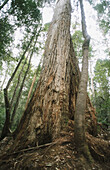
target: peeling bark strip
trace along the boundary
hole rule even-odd
[[[88,150],[86,145],[85,136],[85,113],[86,109],[87,93],[87,89],[88,73],[88,57],[89,49],[90,37],[87,32],[86,25],[85,16],[84,12],[83,1],[81,0],[80,1],[81,14],[82,20],[82,29],[83,35],[85,39],[83,46],[83,60],[82,67],[81,78],[79,88],[77,100],[76,104],[75,119],[75,141],[77,149],[81,153],[88,155]]]

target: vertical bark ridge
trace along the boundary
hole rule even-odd
[[[59,136],[60,132],[67,126],[68,120],[70,116],[69,109],[69,104],[70,98],[69,100],[70,88],[70,77],[73,71],[71,69],[71,64],[70,59],[74,61],[74,53],[71,49],[72,44],[71,43],[70,29],[71,11],[70,1],[66,0],[60,0],[56,6],[55,13],[53,17],[53,20],[50,26],[46,43],[45,48],[44,58],[43,65],[39,81],[36,90],[32,99],[30,103],[21,120],[19,128],[19,132],[15,141],[16,145],[19,145],[19,142],[25,143],[25,147],[30,144],[43,143],[44,138],[42,137],[45,136],[45,138],[47,134],[53,139]]]
[[[30,146],[44,143],[49,142],[49,140],[53,140],[59,136],[61,131],[66,129],[68,125],[68,120],[74,118],[74,112],[76,103],[77,91],[80,77],[80,73],[77,60],[74,52],[70,34],[70,29],[71,11],[70,0],[59,0],[57,4],[55,9],[55,13],[53,17],[53,20],[50,26],[46,43],[45,48],[43,64],[41,74],[34,94],[23,116],[15,134],[16,139],[14,143],[13,149],[19,149]]]

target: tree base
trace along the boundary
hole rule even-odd
[[[9,147],[8,146],[6,151],[4,146],[4,150],[5,154],[3,154],[3,150],[0,157],[0,166],[2,170],[10,169],[17,170],[24,169],[31,170],[36,169],[40,170],[40,169],[44,170],[47,169],[54,170],[59,169],[57,170],[65,169],[69,169],[74,170],[72,169],[79,170],[84,170],[82,169],[90,170],[94,168],[96,170],[102,169],[103,170],[109,170],[110,164],[110,160],[108,160],[110,157],[110,147],[109,142],[103,140],[95,137],[87,133],[86,132],[86,137],[87,141],[92,157],[95,161],[93,162],[88,161],[85,155],[81,155],[79,156],[75,147],[74,140],[74,134],[73,129],[69,127],[68,131],[62,131],[59,138],[58,138],[50,143],[39,145],[40,146],[31,147],[21,150],[13,152],[8,151]],[[9,139],[8,145],[13,145],[12,140]]]

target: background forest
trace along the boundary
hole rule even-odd
[[[47,12],[50,8],[54,9],[55,2],[51,0],[39,0],[35,1],[31,0],[24,1],[26,0],[2,0],[0,3],[0,133],[3,137],[4,133],[3,132],[4,123],[8,125],[11,131],[15,130],[25,109],[26,109],[28,103],[32,96],[37,84],[42,66],[43,52],[48,29],[50,22],[44,24],[45,21],[43,20],[42,15],[45,8],[46,8]],[[85,8],[89,6],[93,10],[94,14],[93,18],[97,25],[98,30],[97,30],[100,34],[100,39],[98,39],[96,34],[96,39],[92,38],[90,33],[91,39],[89,62],[89,72],[88,93],[91,100],[93,104],[96,109],[96,115],[98,122],[102,125],[104,129],[110,130],[110,58],[109,60],[110,54],[110,4],[109,0],[101,0],[97,1],[93,0],[86,0],[85,3],[86,4]],[[77,58],[78,58],[80,67],[81,67],[82,57],[82,45],[84,41],[81,29],[79,11],[79,4],[77,0],[73,4],[72,9],[73,13],[71,25],[72,29],[71,33],[73,44]],[[92,15],[90,10],[88,15]],[[102,49],[97,49],[99,48],[99,44]],[[9,121],[7,124],[6,120]]]

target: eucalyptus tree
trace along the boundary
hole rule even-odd
[[[70,32],[71,16],[71,5],[70,0],[58,0],[54,12],[53,20],[50,24],[48,31],[47,42],[46,40],[44,55],[41,73],[34,93],[25,110],[16,131],[13,134],[13,142],[10,147],[8,151],[9,165],[5,164],[4,167],[9,167],[19,169],[39,169],[39,165],[37,163],[39,154],[40,156],[39,162],[43,164],[44,169],[44,155],[46,160],[48,159],[46,155],[52,145],[52,154],[49,158],[54,156],[53,151],[57,155],[58,161],[61,155],[58,150],[62,150],[62,146],[59,144],[63,143],[64,147],[63,146],[65,154],[70,146],[73,154],[73,150],[78,152],[78,161],[82,161],[85,165],[80,168],[84,169],[86,164],[91,161],[91,157],[86,142],[85,127],[87,123],[87,131],[92,134],[96,126],[95,112],[93,107],[87,94],[88,62],[88,57],[90,38],[87,32],[86,28],[85,17],[82,0],[80,0],[81,9],[82,13],[82,30],[84,38],[83,47],[83,67],[82,72],[80,72],[77,59],[75,53]],[[71,169],[74,168],[74,163],[69,155],[70,159],[66,158],[66,162],[64,164],[57,162],[58,164],[54,168],[56,169],[59,163],[59,168],[66,169],[70,168],[69,163],[71,164]],[[95,150],[96,145],[93,143],[91,150],[100,156],[103,154],[98,154],[97,149]],[[37,153],[37,149],[41,148],[49,146],[44,152],[42,156],[41,155],[42,154],[41,150]],[[88,134],[88,139],[93,141],[94,137]],[[100,140],[94,140],[98,146]],[[2,158],[7,160],[7,154]],[[93,169],[89,163],[88,169]],[[20,153],[23,153],[21,162],[21,157]],[[85,112],[87,116],[85,122]],[[1,163],[2,167],[5,162]],[[25,151],[27,152],[25,158]],[[27,153],[31,151],[34,153]],[[75,149],[74,141],[76,145]],[[14,162],[10,159],[12,158]],[[68,140],[68,136],[70,137]],[[58,152],[56,153],[56,149]],[[49,167],[54,163],[52,163]],[[47,166],[47,160],[46,163]]]
[[[40,145],[49,142],[53,141],[57,138],[59,138],[62,132],[67,130],[69,121],[74,119],[74,115],[76,106],[77,95],[80,78],[80,73],[76,56],[75,58],[75,53],[73,49],[73,46],[71,37],[70,32],[71,14],[71,10],[70,1],[66,0],[61,0],[56,3],[56,7],[54,13],[53,19],[48,31],[48,35],[45,47],[44,57],[42,69],[41,73],[35,92],[24,113],[21,120],[16,132],[14,133],[15,141],[12,150],[17,150],[21,148],[35,145],[35,144]],[[84,42],[84,47],[88,55],[89,39],[84,33],[85,38],[88,38]],[[85,94],[84,102],[86,105],[87,96]],[[84,117],[86,107],[82,110],[84,111],[83,115]],[[81,119],[81,123],[85,126],[84,121],[83,123]],[[87,104],[87,108],[92,107]],[[75,132],[77,136],[80,133]],[[82,132],[85,136],[85,132],[80,131]],[[86,90],[85,88],[85,93],[87,93]],[[86,148],[86,151],[88,152]]]

